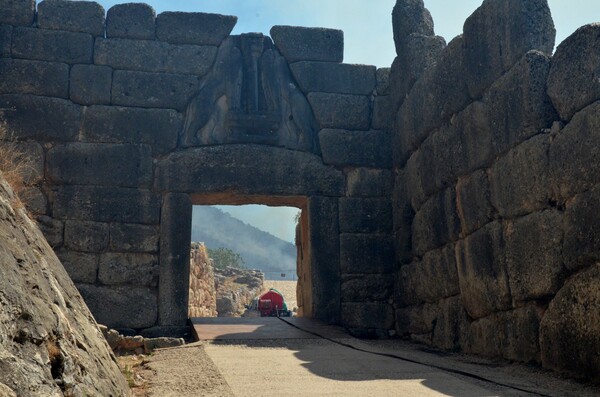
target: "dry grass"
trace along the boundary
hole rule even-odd
[[[16,196],[15,202],[12,204],[18,208],[23,206],[18,197],[24,194],[27,187],[29,186],[27,182],[27,176],[32,175],[34,171],[33,160],[25,153],[21,150],[16,138],[8,132],[6,125],[0,118],[0,172],[5,181],[11,186]],[[0,108],[0,117],[2,110]]]

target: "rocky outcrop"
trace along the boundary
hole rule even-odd
[[[217,317],[217,297],[215,285],[215,275],[212,261],[209,257],[204,243],[192,243],[190,257],[190,276],[189,299],[189,317]]]
[[[125,396],[129,395],[128,386],[118,367],[114,356],[92,316],[68,275],[36,225],[30,220],[7,184],[0,180],[0,261],[2,268],[0,275],[0,395],[5,396]]]
[[[245,310],[245,306],[251,303],[253,299],[261,293],[263,288],[264,275],[259,271],[226,267],[228,268],[215,270],[215,283],[217,290],[217,298],[216,307],[219,317],[241,317]]]

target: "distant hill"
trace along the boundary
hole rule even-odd
[[[278,238],[253,226],[249,225],[217,208],[206,206],[199,206],[194,208],[194,213],[192,221],[192,242],[204,242],[207,247],[213,249],[220,247],[228,248],[240,254],[244,260],[246,268],[259,269],[265,272],[273,272],[291,274],[295,274],[296,268],[296,249],[295,245]]]

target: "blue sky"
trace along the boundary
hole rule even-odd
[[[390,66],[395,56],[392,32],[391,12],[396,0],[169,0],[147,0],[146,3],[154,7],[157,13],[166,11],[209,12],[238,16],[238,22],[232,34],[259,32],[268,35],[272,25],[288,25],[337,28],[344,30],[345,40],[345,63],[369,64],[384,67]],[[261,206],[249,206],[237,208],[222,208],[245,222],[267,231],[287,241],[294,241],[294,216],[298,210],[294,208],[273,208]],[[583,24],[600,21],[600,0],[548,0],[557,30],[557,45]],[[462,33],[462,27],[465,20],[482,2],[482,0],[425,0],[425,4],[432,14],[434,20],[436,34],[443,36],[448,41]],[[106,10],[124,1],[99,0]]]

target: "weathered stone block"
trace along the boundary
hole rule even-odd
[[[550,67],[550,57],[538,51],[529,51],[519,62],[493,84],[483,98],[483,102],[487,104],[490,127],[493,134],[494,146],[497,153],[501,153],[521,142],[537,134],[543,129],[550,127],[554,121],[558,118],[550,100],[545,91],[548,74]]]
[[[562,229],[563,217],[561,212],[551,210],[532,214],[505,224],[506,256],[510,290],[514,301],[522,301],[533,300],[554,295],[561,285],[565,274],[562,257],[563,227]]]
[[[497,314],[472,322],[467,331],[463,349],[467,352],[492,357],[502,357],[509,360],[531,363],[540,363],[539,331],[540,323],[540,313],[535,306],[530,305],[511,311]]]
[[[78,134],[82,113],[81,106],[75,105],[68,101],[60,99],[25,95],[0,95],[0,108],[14,108],[14,111],[5,112],[4,116],[8,129],[15,137],[20,139],[31,138],[40,141],[62,141],[74,139]]]
[[[600,382],[600,341],[598,337],[600,333],[600,265],[596,264],[589,269],[577,275],[570,279],[551,302],[541,322],[540,336],[541,354],[541,360],[544,367],[579,378],[591,379],[596,382]]]
[[[54,182],[60,184],[100,185],[105,186],[136,187],[147,187],[151,186],[153,178],[151,150],[149,146],[143,145],[83,143],[58,144],[48,151],[47,160],[48,177]]]
[[[394,249],[393,240],[390,235],[382,234],[350,234],[344,233],[340,235],[340,259],[341,270],[342,274],[365,274],[392,273],[394,266]]]
[[[433,331],[439,312],[438,305],[426,304],[424,305],[415,306],[399,309],[395,311],[396,330],[400,336],[405,336],[412,334],[429,334]]]
[[[552,60],[552,66],[548,78],[547,91],[561,118],[566,121],[570,120],[574,114],[588,105],[600,99],[600,82],[597,78],[598,70],[600,63],[600,40],[599,36],[600,24],[590,24],[581,27],[558,46]]]
[[[104,36],[104,31],[105,11],[101,5],[95,2],[87,1],[49,0],[44,0],[38,4],[38,15],[37,22],[39,27],[43,29],[48,29],[68,31],[89,33],[95,36]]]
[[[113,105],[136,106],[154,108],[169,108],[183,111],[188,104],[190,99],[196,92],[198,85],[198,80],[196,76],[172,74],[125,71],[116,70],[113,74],[112,101]]]
[[[415,215],[413,223],[413,250],[416,255],[421,256],[430,250],[438,248],[450,242],[457,240],[460,232],[460,222],[456,206],[456,194],[455,189],[451,188],[443,191],[431,197],[421,208]]]
[[[434,36],[434,24],[430,12],[425,8],[423,0],[401,0],[396,2],[392,12],[393,34],[397,55],[401,56],[405,56],[404,45],[410,35],[414,34],[418,34],[426,36]]]
[[[352,197],[383,197],[390,196],[392,192],[392,188],[393,182],[391,170],[361,168],[356,168],[348,171],[346,178],[347,194]]]
[[[122,39],[121,38],[107,39],[98,38],[95,43],[94,63],[100,65],[107,65],[115,69],[119,69],[150,72],[160,72],[180,74],[191,74],[202,76],[209,72],[214,62],[217,52],[217,47],[213,46],[181,45],[174,45],[157,41]]]
[[[600,158],[597,147],[600,136],[600,102],[596,102],[575,115],[571,120],[554,139],[550,146],[549,153],[549,181],[557,201],[562,202],[581,192],[585,191],[600,182]]]
[[[508,70],[527,52],[532,49],[551,54],[554,46],[555,36],[555,30],[547,0],[534,0],[525,2],[518,0],[503,1],[487,0],[465,21],[464,28],[465,60],[467,83],[472,98],[477,98],[499,77]]]
[[[156,324],[158,308],[157,305],[157,295],[156,288],[124,286],[98,286],[86,284],[76,284],[79,290],[89,308],[94,315],[97,322],[112,328],[118,328],[125,327],[137,329],[150,327]],[[131,302],[137,303],[133,306]]]
[[[486,168],[490,166],[496,158],[497,154],[495,143],[494,130],[490,120],[490,110],[488,106],[482,102],[476,101],[468,106],[454,117],[452,121],[452,126],[461,133],[460,139],[463,143],[465,157],[466,167],[468,171],[474,171],[481,168]]]
[[[143,190],[123,188],[92,186],[64,186],[56,189],[53,205],[53,213],[56,218],[62,219],[91,220],[101,222],[117,222],[126,223],[159,224],[160,204],[160,197],[147,190]]]
[[[341,276],[341,302],[387,302],[393,295],[393,275],[387,274],[347,274]]]
[[[396,172],[393,194],[393,204],[394,234],[396,253],[396,259],[401,263],[409,263],[412,259],[412,224],[415,214],[410,203],[407,190],[406,175],[404,169]]]
[[[69,69],[68,65],[60,63],[6,59],[0,59],[0,73],[3,77],[0,83],[0,93],[5,94],[34,94],[64,98],[68,98],[68,92],[69,82],[68,77]]]
[[[94,142],[128,143],[145,144],[151,145],[154,153],[163,153],[173,150],[177,144],[177,135],[183,123],[181,115],[173,110],[135,108],[111,106],[92,106],[86,109],[83,122],[82,133],[85,141]]]
[[[345,64],[330,62],[320,62],[304,61],[293,63],[290,67],[293,75],[304,93],[315,92],[322,92],[361,95],[371,95],[376,85],[376,66]]]
[[[457,191],[457,208],[462,227],[462,235],[467,235],[478,229],[493,220],[495,211],[491,203],[491,195],[487,173],[483,170],[479,170],[469,176],[459,179],[456,189]]]
[[[12,56],[16,58],[23,58],[27,59],[60,62],[72,64],[79,63],[83,64],[92,63],[93,45],[94,39],[90,34],[48,30],[20,27],[13,30],[12,51]]]
[[[147,252],[152,253],[158,251],[159,235],[159,231],[157,227],[144,225],[116,223],[110,224],[110,250],[118,252]]]
[[[434,186],[432,174],[426,174],[426,169],[431,166],[431,163],[427,163],[427,157],[431,156],[423,151],[425,150],[418,150],[409,158],[404,169],[406,186],[405,194],[413,210],[419,210],[426,201],[428,196],[425,192],[425,186],[429,185]]]
[[[438,314],[432,334],[431,342],[433,346],[439,347],[448,350],[457,350],[461,348],[463,344],[464,336],[466,334],[469,324],[468,316],[461,302],[460,295],[441,301],[439,305]]]
[[[10,58],[11,54],[12,34],[13,28],[11,25],[0,25],[0,57],[5,57]]]
[[[0,6],[0,23],[5,24],[19,26],[31,26],[34,20],[36,4],[35,0],[4,0]]]
[[[324,166],[320,157],[307,153],[260,145],[221,145],[186,150],[171,154],[157,163],[155,188],[162,191],[174,191],[194,193],[200,192],[209,193],[235,192],[239,194],[296,195],[313,195],[340,196],[344,195],[344,177],[342,172],[328,166]]]
[[[343,233],[391,233],[393,224],[391,203],[389,199],[371,198],[352,198],[346,197],[339,200],[339,213],[340,231]]]
[[[126,284],[140,286],[157,286],[159,269],[157,255],[138,253],[106,253],[100,256],[98,275],[98,281],[105,285],[113,285]]]
[[[548,187],[548,167],[549,135],[539,135],[520,145],[498,160],[489,171],[489,178],[492,203],[502,217],[508,218],[527,214],[545,207],[549,200],[550,193]]]
[[[342,325],[349,328],[370,329],[377,329],[388,330],[394,328],[394,313],[391,305],[386,303],[365,302],[357,303],[346,302],[341,304],[342,318]]]
[[[373,101],[372,128],[379,130],[392,131],[393,127],[395,109],[393,107],[393,102],[390,96],[376,96]]]
[[[319,139],[324,163],[339,166],[357,166],[379,168],[391,168],[392,162],[391,144],[389,133],[382,131],[350,131],[344,130],[324,129],[319,132]]]
[[[570,270],[574,270],[584,266],[587,266],[600,260],[600,214],[598,206],[600,202],[600,187],[596,186],[589,191],[577,196],[568,202],[564,217],[564,238],[563,253],[565,266]]]
[[[65,241],[64,245],[68,249],[85,252],[101,252],[108,248],[109,240],[109,225],[105,223],[86,221],[77,221],[67,220],[65,223]]]
[[[370,126],[371,111],[369,98],[364,96],[340,94],[320,93],[309,93],[307,98],[312,108],[316,118],[322,128],[339,128],[353,130],[368,130]]]
[[[456,255],[461,296],[464,306],[471,317],[477,319],[498,311],[506,310],[511,307],[511,300],[508,276],[506,268],[506,250],[502,227],[499,222],[494,222],[477,231],[465,239],[458,242]]]
[[[112,69],[104,66],[88,65],[74,65],[71,69],[69,89],[69,97],[73,102],[84,105],[105,104],[110,104],[111,98],[112,74]]]
[[[39,188],[35,187],[27,187],[19,190],[19,197],[23,202],[25,206],[30,213],[34,215],[46,215],[48,208],[48,200],[45,194]]]
[[[106,18],[106,36],[109,38],[128,38],[142,40],[153,40],[155,37],[155,22],[156,14],[153,8],[149,5],[141,3],[127,3],[123,4],[117,4],[113,6],[108,10]]]
[[[204,13],[164,12],[157,16],[156,21],[156,36],[158,40],[176,44],[189,44],[210,45],[219,46],[224,39],[228,36],[235,25],[237,21],[237,17],[224,15]]]
[[[64,223],[60,221],[47,216],[37,216],[37,223],[44,236],[52,248],[58,247],[62,245],[64,240]]]
[[[191,238],[192,204],[190,198],[187,194],[175,193],[165,195],[161,213],[160,241],[159,292],[159,312],[158,325],[181,326],[185,325],[188,317],[188,302],[190,267],[190,244]]]
[[[341,313],[339,288],[340,290],[340,242],[339,238],[340,232],[338,216],[339,207],[337,198],[312,196],[308,201],[308,219],[311,229],[309,236],[312,290],[312,295],[309,299],[311,306],[309,310],[313,317],[332,324],[339,323]]]
[[[94,284],[97,280],[99,257],[98,255],[67,250],[59,250],[57,255],[63,265],[74,283],[83,283]]]
[[[343,58],[344,42],[343,31],[339,30],[320,28],[310,28],[278,25],[271,28],[270,33],[273,40],[276,46],[289,63],[300,61],[342,62]]]
[[[458,175],[464,174],[467,168],[466,153],[465,148],[461,139],[461,131],[451,126],[444,126],[432,135],[422,146],[422,151],[426,154],[429,146],[430,159],[425,165],[426,167],[425,174],[429,168],[433,170],[429,179],[434,179],[434,188],[425,189],[426,193],[434,189],[437,191],[455,185],[456,180]]]
[[[390,94],[390,76],[391,68],[378,68],[376,72],[376,91],[377,95],[381,96],[385,96]]]

